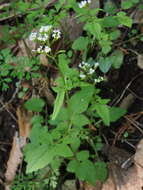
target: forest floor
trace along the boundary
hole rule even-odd
[[[141,33],[143,32],[143,28],[142,23],[132,25],[134,26],[123,33],[125,36],[121,43],[125,43],[126,47],[121,49],[124,53],[124,62],[120,68],[121,69],[112,69],[104,76],[108,79],[98,85],[101,90],[100,94],[102,98],[107,98],[111,99],[110,106],[119,106],[128,110],[127,114],[118,121],[114,123],[109,127],[102,126],[100,132],[102,136],[104,143],[108,143],[118,148],[114,150],[111,156],[116,154],[116,150],[119,157],[123,157],[123,150],[133,155],[135,154],[137,145],[143,137],[143,55],[141,59],[140,57],[143,53],[143,41],[133,40],[128,41],[128,37],[125,33],[130,33],[134,29]],[[18,129],[17,109],[23,102],[17,96],[15,81],[13,81],[9,84],[9,88],[5,91],[0,91],[0,183],[4,181],[7,164],[12,146],[13,138],[15,133]],[[3,185],[1,183],[0,190],[3,190]],[[107,160],[106,159],[103,154],[103,159]]]

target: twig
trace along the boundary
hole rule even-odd
[[[118,43],[113,46],[114,47],[116,47],[117,45],[117,47],[121,45],[129,42],[139,38],[139,37],[143,36],[143,33],[140,34],[135,36],[129,39]]]
[[[141,128],[140,129],[136,123],[126,116],[123,117],[127,120],[135,127],[143,134],[143,130]]]
[[[29,13],[18,13],[15,15],[16,14],[11,14],[10,16],[3,18],[0,19],[0,22],[3,22],[9,19],[20,17],[24,16]],[[42,7],[45,9],[49,8],[58,0],[51,0],[51,1],[47,3],[47,4]],[[36,11],[42,8],[41,7],[41,6],[37,8],[33,8],[26,10],[29,11]]]
[[[142,72],[138,74],[127,84],[127,85],[123,91],[119,98],[115,103],[115,104],[112,105],[117,105],[121,100],[129,87],[139,76],[143,75],[143,72]]]
[[[6,103],[4,104],[0,99],[0,104],[2,104],[2,107],[0,108],[0,112],[4,109],[6,109],[7,105],[11,103],[12,103],[12,102],[16,96],[19,90],[19,88],[17,87],[10,100]],[[20,82],[21,84],[21,81]]]

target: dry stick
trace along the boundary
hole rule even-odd
[[[138,99],[142,101],[143,101],[143,98],[140,97],[134,92],[129,88],[128,87],[128,91],[132,92],[130,93],[132,94]]]
[[[116,105],[120,102],[123,97],[125,93],[129,87],[139,76],[143,75],[143,72],[142,72],[138,74],[127,84],[127,85],[123,91],[119,98],[115,103],[115,104],[113,102],[113,105]]]
[[[17,15],[13,14],[10,15],[10,16],[3,18],[0,19],[0,22],[6,21],[6,20],[19,17],[20,15],[22,17],[23,16],[27,14],[28,13],[17,13]],[[44,6],[43,8],[45,9],[49,8],[55,3],[56,3],[57,0],[52,0],[45,5]],[[27,11],[35,11],[41,9],[41,7],[39,8],[32,8]]]
[[[143,134],[143,130],[139,128],[137,124],[126,116],[123,117],[127,120],[135,127]]]
[[[143,33],[142,33],[138,35],[136,35],[136,36],[124,41],[118,43],[112,46],[115,47],[116,47],[129,42],[134,40],[142,36],[143,36]]]
[[[4,106],[2,106],[2,109],[4,109],[10,114],[13,119],[17,122],[17,120],[15,116],[8,110],[6,106],[9,104],[4,104],[0,99],[0,103]]]
[[[0,104],[4,105],[0,108],[0,112],[1,111],[4,109],[6,109],[7,105],[11,103],[12,103],[12,102],[16,96],[19,90],[19,87],[17,87],[10,100],[6,103],[4,104],[0,99]],[[18,82],[21,83],[21,81]]]
[[[128,141],[125,139],[124,138],[124,142],[131,146],[132,148],[136,149],[136,147]],[[115,132],[111,130],[112,134],[116,135],[116,133]]]

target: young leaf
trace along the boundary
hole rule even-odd
[[[109,126],[110,122],[110,116],[109,107],[107,105],[97,104],[96,103],[95,108],[96,110],[98,115],[100,116],[103,121],[105,125]]]
[[[121,12],[117,13],[117,15],[118,21],[121,22],[119,23],[125,26],[130,27],[132,26],[132,20],[128,15],[127,17],[125,12]]]
[[[77,92],[70,98],[69,103],[69,109],[71,113],[71,114],[75,114],[84,112],[86,110],[91,99],[95,89],[94,88],[93,86],[87,86],[83,87],[80,91]]]
[[[67,171],[74,173],[75,173],[75,172],[79,165],[79,162],[76,160],[72,160],[68,163],[67,167]]]
[[[38,98],[32,98],[28,100],[24,105],[25,108],[31,111],[40,112],[41,112],[43,107],[44,107],[45,103],[42,99]]]
[[[76,170],[76,176],[81,180],[85,180],[94,185],[96,184],[97,179],[95,167],[93,163],[89,160],[84,160],[86,161],[81,162]]]
[[[76,156],[79,161],[83,161],[88,159],[89,157],[89,151],[81,151],[77,153]]]
[[[102,29],[100,24],[95,22],[87,22],[84,27],[84,29],[92,34],[93,36],[99,40],[101,37],[101,31]]]
[[[121,5],[122,9],[128,9],[132,7],[133,5],[132,1],[130,0],[125,0],[127,1],[122,1]]]
[[[123,52],[119,50],[115,50],[112,54],[111,56],[112,64],[112,65],[115,69],[119,69],[123,63],[123,60],[124,56]]]
[[[126,113],[126,110],[123,109],[118,107],[110,107],[109,111],[110,109],[110,120],[111,122],[115,122],[116,121]]]
[[[64,144],[57,144],[54,149],[55,154],[59,156],[66,157],[72,157],[73,156],[73,152],[71,150],[68,145]]]
[[[72,119],[73,126],[74,125],[78,127],[81,127],[86,125],[90,123],[89,119],[84,115],[82,114],[76,114]]]
[[[104,73],[108,72],[111,67],[112,63],[110,59],[108,58],[110,57],[103,58],[102,56],[101,59],[98,61],[100,62],[99,66],[100,70]]]
[[[28,148],[28,144],[25,150],[25,159],[27,163],[27,168],[26,173],[30,173],[34,171],[38,171],[36,170],[43,168],[50,163],[53,159],[55,155],[55,151],[54,153],[53,148],[48,148],[47,145],[37,146],[39,147],[35,146],[31,146],[31,144]]]
[[[101,181],[105,181],[107,177],[107,165],[103,162],[99,161],[94,164],[96,173],[96,179]]]
[[[65,94],[65,90],[62,90],[58,92],[54,105],[54,110],[52,116],[52,120],[54,120],[57,116],[62,106],[64,99]]]
[[[78,50],[85,50],[87,48],[89,41],[87,37],[81,37],[83,36],[80,37],[74,41],[74,42],[72,46],[73,49]]]

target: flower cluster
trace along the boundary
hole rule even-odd
[[[83,0],[85,1],[81,1],[79,4],[78,2],[79,8],[87,7],[86,6],[91,3],[91,0]]]
[[[54,31],[53,29],[52,37],[55,39],[59,39],[61,36],[61,31],[59,29],[55,29]]]
[[[40,46],[37,50],[32,50],[35,51],[40,54],[43,53],[49,53],[51,50],[52,49],[48,46],[42,47],[44,46]]]
[[[52,31],[53,26],[52,25],[49,25],[45,26],[41,26],[41,27],[38,32],[32,32],[29,37],[29,40],[32,41],[36,41],[40,43],[40,47],[36,50],[32,50],[32,51],[42,54],[42,53],[46,53],[46,54],[50,52],[51,50],[51,48],[49,46],[50,40],[54,40],[53,41],[60,39],[58,38],[61,38],[61,31],[58,29],[53,29]]]
[[[99,64],[98,62],[92,62],[92,64],[91,64],[87,62],[81,61],[83,62],[79,64],[80,71],[80,75],[79,75],[82,80],[87,80],[89,79],[93,81],[94,79],[94,83],[98,83],[104,80],[104,78],[102,77],[98,77],[97,79],[96,75],[95,70],[98,68]]]

